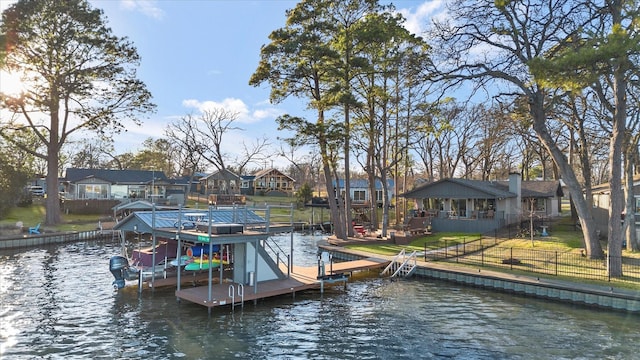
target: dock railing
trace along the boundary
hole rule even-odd
[[[287,270],[287,276],[290,276],[291,266],[290,257],[276,242],[267,240],[263,240],[263,246],[266,251],[269,255],[275,262],[277,267],[280,267],[281,263]]]

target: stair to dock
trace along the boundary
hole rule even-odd
[[[414,274],[417,264],[417,251],[413,251],[411,254],[407,255],[406,253],[406,249],[403,249],[389,264],[380,274],[384,276],[389,274],[391,278],[398,277],[407,278]]]

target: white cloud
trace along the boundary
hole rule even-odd
[[[183,100],[182,104],[184,107],[196,109],[200,112],[208,110],[221,109],[235,113],[237,117],[236,121],[240,123],[250,124],[258,122],[265,119],[277,117],[281,113],[273,108],[259,109],[251,111],[248,107],[242,100],[235,98],[227,98],[219,102],[209,100],[207,101],[201,101],[194,99]]]
[[[141,13],[147,16],[157,20],[163,20],[165,13],[161,8],[157,6],[157,1],[153,0],[121,0],[121,7],[126,10],[131,11],[136,11]]]
[[[424,32],[427,24],[433,17],[440,16],[444,10],[444,0],[431,0],[424,2],[418,6],[415,12],[412,12],[411,9],[399,9],[398,12],[402,14],[406,19],[405,26],[411,33],[421,36]]]
[[[283,112],[274,108],[269,108],[265,109],[261,109],[257,110],[254,111],[252,116],[257,119],[274,119],[283,114]]]

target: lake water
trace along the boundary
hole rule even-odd
[[[351,279],[346,288],[332,288],[323,294],[313,291],[246,304],[232,311],[230,307],[214,308],[210,316],[205,307],[185,302],[178,303],[171,289],[142,292],[140,296],[135,285],[114,293],[111,283],[113,279],[108,267],[110,257],[121,252],[117,243],[87,242],[54,246],[43,249],[26,249],[0,252],[0,359],[343,359],[623,359],[638,358],[638,328],[640,317],[624,313],[616,313],[493,292],[425,279],[392,281],[371,276],[358,276]],[[320,236],[296,236],[294,259],[298,265],[314,265]],[[282,246],[288,246],[289,236],[280,239]]]

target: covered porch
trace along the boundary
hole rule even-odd
[[[455,232],[486,233],[503,227],[509,224],[510,218],[508,214],[512,213],[513,202],[518,200],[516,194],[509,191],[508,187],[498,186],[494,183],[462,179],[445,179],[422,185],[400,196],[415,200],[414,209],[407,216],[406,222],[412,217],[426,217],[434,232]]]

